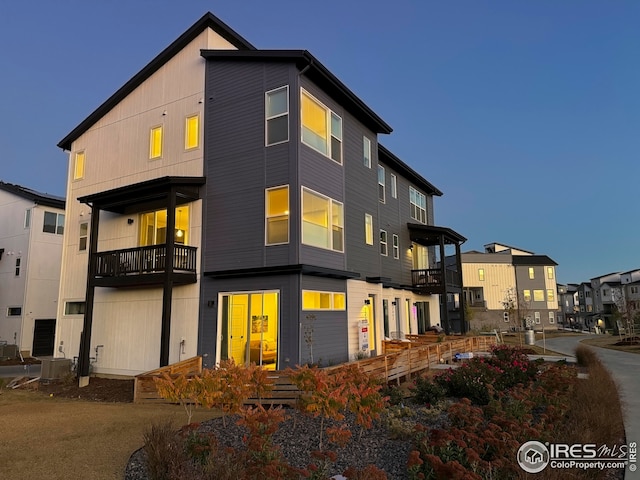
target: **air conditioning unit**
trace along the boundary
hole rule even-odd
[[[0,345],[0,359],[12,359],[17,357],[18,349],[17,345],[10,345],[4,344],[6,345]]]
[[[42,359],[41,366],[41,379],[51,380],[55,379],[59,379],[63,377],[68,374],[71,370],[71,360],[63,358],[54,358],[50,359]]]

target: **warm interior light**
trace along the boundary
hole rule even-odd
[[[176,236],[179,238],[183,237],[184,233],[180,228],[176,233]]]

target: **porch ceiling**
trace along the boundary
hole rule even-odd
[[[78,201],[99,209],[121,214],[136,213],[166,205],[171,192],[175,192],[177,205],[185,204],[200,198],[199,187],[205,184],[205,177],[180,177],[168,176],[89,195],[78,198]]]

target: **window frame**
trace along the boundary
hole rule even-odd
[[[367,136],[363,136],[363,162],[365,167],[371,169],[372,165],[372,142]]]
[[[535,271],[534,267],[528,267],[528,273],[529,279],[535,279]]]
[[[392,198],[397,199],[397,177],[394,173],[390,173],[390,193]]]
[[[539,311],[535,311],[537,312],[534,312],[534,323],[537,325],[541,324],[541,316]]]
[[[374,232],[373,217],[371,214],[365,213],[365,245],[374,245]]]
[[[399,236],[396,234],[392,234],[392,243],[393,257],[394,259],[398,259],[400,258],[399,251]]]
[[[346,292],[332,291],[317,290],[309,289],[302,289],[301,293],[302,301],[302,311],[346,311]],[[310,294],[329,295],[329,304],[330,304],[328,308],[305,308],[305,294]],[[336,307],[336,297],[342,297],[342,307]]]
[[[44,211],[43,228],[43,233],[46,233],[60,235],[64,235],[64,230],[65,214],[63,213],[54,212],[48,211]],[[45,222],[46,218],[51,215],[55,215],[55,219],[54,230],[53,232],[45,230],[47,223]]]
[[[414,186],[409,186],[410,212],[411,218],[423,224],[427,224],[428,220],[427,211],[427,199],[426,195],[418,190]],[[420,205],[417,203],[420,199],[424,201],[424,206]]]
[[[25,211],[24,224],[24,228],[26,229],[30,228],[31,224],[32,210],[31,208],[27,208]]]
[[[506,311],[504,312],[503,313],[503,318],[504,322],[510,322],[509,314],[510,313]]]
[[[345,240],[344,227],[344,204],[326,195],[322,194],[307,187],[303,186],[301,196],[301,207],[300,211],[301,227],[301,243],[304,245],[342,253],[344,253],[344,244]],[[305,192],[327,201],[328,206],[326,231],[327,230],[328,247],[311,243],[305,242],[305,222],[304,218],[305,212],[304,204]],[[334,248],[334,233],[337,226],[341,232],[341,249]],[[334,216],[333,211],[336,206],[339,206],[340,213],[339,224],[334,223]]]
[[[185,151],[188,151],[198,149],[200,146],[200,116],[199,112],[194,114],[188,115],[185,117],[184,140],[184,147]],[[190,144],[190,139],[192,138],[193,130],[192,131],[193,126],[190,121],[195,120],[195,144]]]
[[[379,233],[380,253],[383,256],[387,257],[388,255],[388,235],[386,230],[380,229]],[[384,241],[383,239],[384,236]]]
[[[281,245],[290,243],[290,195],[289,184],[266,188],[265,191],[265,246]],[[284,214],[269,214],[269,193],[278,190],[286,190],[287,200],[287,207]],[[279,219],[284,220],[286,216],[287,230],[286,241],[278,242],[269,242],[269,227],[270,223],[269,220],[274,219]]]
[[[549,324],[555,324],[555,315],[553,311],[549,311],[548,313],[549,315],[549,319],[548,317]]]
[[[546,297],[545,293],[547,293],[542,289],[534,289],[532,293],[533,293],[533,301],[536,302],[544,302]]]
[[[15,276],[18,277],[20,276],[22,263],[21,261],[21,257],[17,257],[15,260]]]
[[[63,315],[67,316],[78,315],[84,315],[84,314],[86,310],[86,304],[84,300],[79,300],[81,301],[65,301],[64,304],[64,311]],[[74,312],[70,312],[70,308],[68,308],[72,305],[82,307],[77,309],[82,311]]]
[[[340,165],[343,165],[343,126],[342,117],[335,112],[330,108],[305,89],[301,87],[300,92],[300,113],[301,135],[301,143],[307,146]],[[305,96],[313,103],[325,112],[326,132],[326,138],[323,138],[304,125],[304,114],[303,110],[304,106],[303,96]],[[324,141],[326,152],[324,152],[318,148],[309,141],[305,141],[305,128],[311,133],[317,136]],[[339,142],[339,148],[337,152],[334,152],[333,138]],[[334,132],[334,118],[339,124],[339,132]]]
[[[81,150],[76,152],[74,156],[74,163],[73,180],[79,180],[84,179],[85,173],[85,169],[86,155],[85,150]]]
[[[290,114],[290,108],[289,85],[285,85],[266,91],[265,94],[265,146],[271,146],[289,142],[290,138],[290,126],[289,122]],[[270,121],[283,118],[283,117],[287,117],[286,123],[287,127],[286,132],[286,139],[272,142],[269,142],[269,125]],[[280,92],[284,90],[286,98],[286,111],[270,115],[269,114],[269,100],[270,96]]]
[[[549,279],[553,279],[554,277],[554,268],[552,267],[547,267],[547,278]]]
[[[78,251],[85,251],[88,249],[89,233],[89,222],[82,222],[79,224]],[[83,236],[83,226],[85,231]]]
[[[22,306],[8,306],[7,308],[6,315],[7,317],[11,317],[22,316]]]
[[[555,300],[555,295],[553,289],[547,289],[546,296],[547,302],[554,302]]]
[[[149,160],[161,159],[163,155],[163,144],[164,138],[163,125],[159,124],[151,127],[149,137]],[[156,144],[156,140],[155,135],[157,131],[159,135],[159,145]],[[156,152],[156,146],[159,149]]]
[[[385,204],[386,202],[386,172],[384,166],[378,164],[378,197],[380,203]]]
[[[485,281],[485,269],[483,268],[478,268],[478,281]]]
[[[531,302],[532,300],[532,293],[530,289],[524,289],[523,292],[523,301],[527,302]]]

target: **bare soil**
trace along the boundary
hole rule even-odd
[[[115,402],[124,403],[133,403],[134,384],[133,380],[112,379],[96,377],[92,377],[88,385],[84,387],[80,388],[76,379],[72,381],[52,381],[47,383],[39,382],[37,389],[41,392],[50,396],[111,403]]]

